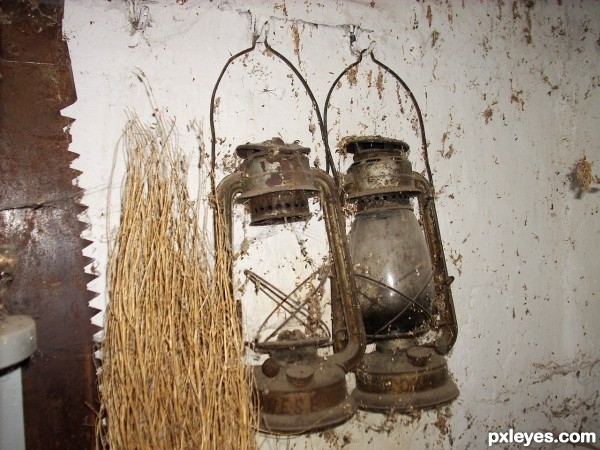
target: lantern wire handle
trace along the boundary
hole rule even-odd
[[[375,58],[374,51],[374,42],[371,42],[368,48],[362,50],[355,62],[346,67],[332,83],[326,98],[323,115],[324,119],[324,126],[327,131],[327,123],[328,111],[332,94],[335,87],[342,77],[346,75],[351,70],[362,62],[364,54],[368,52],[373,62],[393,77],[403,88],[409,96],[415,108],[419,124],[423,158],[429,182],[433,187],[433,179],[428,156],[428,147],[423,119],[420,107],[414,95],[404,80],[394,71],[382,62]]]
[[[237,59],[251,52],[255,49],[259,35],[254,34],[251,47],[248,48],[230,57],[222,69],[213,89],[211,97],[209,118],[211,137],[211,190],[214,196],[216,192],[216,131],[214,118],[216,94],[221,81],[229,66],[231,64]]]
[[[294,65],[283,55],[272,48],[268,43],[266,37],[264,42],[266,49],[272,53],[285,63],[296,76],[304,87],[313,105],[313,108],[316,113],[319,126],[326,154],[326,171],[331,173],[336,185],[339,186],[339,177],[333,161],[332,154],[329,145],[327,134],[327,130],[321,114],[319,106],[313,93],[305,79]]]
[[[361,63],[364,53],[369,49],[364,49],[360,52],[356,61],[344,69],[334,81],[331,85],[325,100],[324,109],[323,113],[324,127],[327,133],[326,141],[330,140],[328,137],[327,124],[328,112],[330,101],[331,96],[335,87],[342,77],[348,73],[352,69]],[[342,187],[338,185],[339,189]]]
[[[428,148],[423,117],[418,103],[414,95],[404,80],[399,75],[386,65],[377,59],[376,58],[373,51],[371,49],[370,55],[373,62],[393,77],[404,89],[409,96],[415,108],[419,123],[423,158],[429,182],[433,187],[433,179],[428,156]]]
[[[333,163],[333,158],[330,149],[326,131],[320,109],[315,97],[307,82],[295,66],[284,56],[271,47],[268,42],[267,37],[268,22],[265,22],[259,33],[254,33],[251,46],[230,57],[222,69],[213,89],[211,97],[209,118],[211,133],[211,189],[214,195],[216,191],[216,132],[214,116],[217,90],[224,75],[231,64],[237,59],[251,52],[255,49],[260,37],[264,34],[263,42],[266,50],[284,62],[297,77],[305,89],[311,101],[316,114],[326,155],[326,167],[327,171],[331,170],[336,186],[340,186],[338,174]]]

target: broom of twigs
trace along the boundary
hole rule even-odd
[[[207,251],[206,230],[201,229],[197,204],[189,196],[181,151],[177,146],[175,127],[156,112],[156,122],[152,127],[143,125],[137,116],[132,115],[125,129],[123,143],[127,158],[126,176],[122,196],[120,226],[110,252],[108,275],[109,302],[106,309],[102,357],[99,379],[101,405],[96,429],[98,449],[130,449],[251,449],[257,447],[253,430],[256,423],[256,412],[252,404],[250,372],[243,363],[244,349],[242,331],[237,317],[236,304],[230,289],[230,250],[226,242],[217,242],[215,254]],[[208,260],[215,262],[212,271]]]

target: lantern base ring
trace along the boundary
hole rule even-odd
[[[436,406],[450,402],[458,396],[459,391],[449,374],[445,358],[437,354],[429,347],[415,346],[392,354],[377,351],[364,356],[362,362],[355,371],[357,387],[352,396],[357,403],[359,408],[377,412],[409,412]]]
[[[280,354],[268,359],[262,366],[257,366],[254,370],[256,393],[260,410],[260,431],[277,434],[299,434],[316,431],[336,425],[346,421],[357,411],[357,405],[347,391],[345,373],[339,366],[319,357],[303,358],[294,362],[287,362]]]
[[[284,416],[277,414],[262,413],[260,423],[260,431],[264,433],[273,434],[299,434],[318,431],[338,425],[346,421],[353,416],[357,409],[357,405],[349,394],[342,403],[326,410],[303,414]]]

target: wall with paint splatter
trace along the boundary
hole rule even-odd
[[[155,107],[176,121],[179,143],[189,156],[181,165],[190,173],[190,186],[206,201],[208,188],[200,173],[206,174],[210,144],[210,97],[219,73],[230,56],[250,46],[254,35],[261,35],[256,49],[229,67],[216,94],[215,117],[219,178],[236,166],[235,146],[278,137],[310,147],[313,166],[325,167],[325,155],[316,113],[303,86],[287,67],[265,50],[264,38],[295,65],[307,81],[321,109],[334,79],[369,46],[378,59],[402,76],[421,106],[426,128],[439,217],[459,325],[459,339],[447,360],[462,394],[451,405],[414,415],[382,415],[360,412],[346,424],[326,432],[290,438],[259,436],[261,448],[480,448],[486,445],[488,431],[600,431],[598,394],[600,387],[600,279],[597,275],[600,250],[600,146],[600,9],[594,1],[440,1],[401,2],[393,0],[280,1],[238,0],[118,1],[66,0],[65,26],[79,100],[62,114],[75,118],[72,149],[82,156],[72,165],[83,172],[78,183],[86,189],[88,254],[96,261],[87,269],[100,276],[89,287],[100,294],[91,306],[104,310],[107,242],[117,222],[124,156],[116,150],[129,110],[150,122]],[[417,170],[422,170],[417,117],[405,90],[367,58],[335,84],[328,109],[328,135],[333,149],[345,136],[375,134],[407,141]],[[289,228],[284,237],[249,227],[242,210],[236,212],[236,269],[240,297],[244,299],[248,335],[257,331],[266,306],[252,301],[253,285],[243,278],[244,268],[268,268],[268,278],[286,292],[318,267],[327,251],[318,211],[307,227]],[[343,172],[351,161],[338,151],[334,154],[335,166]],[[102,324],[102,311],[93,320]]]

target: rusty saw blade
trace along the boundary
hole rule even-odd
[[[37,330],[37,350],[23,368],[23,390],[27,449],[81,449],[94,448],[94,408],[97,403],[95,370],[93,356],[93,333],[98,330],[89,321],[94,312],[87,304],[95,296],[86,286],[94,277],[83,270],[92,261],[81,252],[90,243],[80,237],[86,225],[77,218],[87,208],[79,202],[83,191],[72,183],[80,173],[69,166],[78,155],[69,151],[70,136],[67,129],[72,119],[61,116],[60,110],[75,101],[76,97],[68,49],[62,33],[63,0],[49,2],[27,1],[10,1],[1,3],[0,40],[0,245],[8,244],[15,252],[15,268],[0,300],[9,314],[24,314],[35,318]]]

